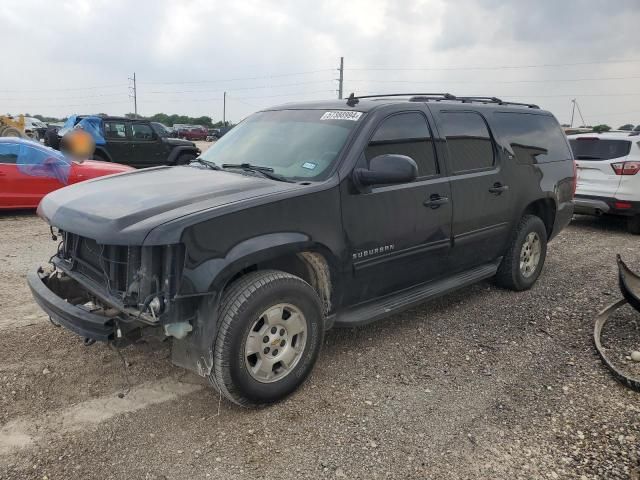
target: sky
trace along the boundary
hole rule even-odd
[[[61,117],[76,113],[123,114],[134,110],[130,77],[136,74],[138,114],[149,115],[160,112],[223,118],[223,92],[227,91],[226,120],[235,122],[262,108],[293,101],[337,98],[339,57],[344,57],[344,92],[358,94],[447,92],[459,95],[479,95],[537,104],[553,112],[561,123],[570,123],[574,97],[587,124],[608,123],[615,128],[625,123],[640,124],[640,52],[635,51],[640,20],[640,0],[608,2],[587,0],[538,0],[534,2],[494,0],[277,0],[236,0],[232,2],[209,0],[105,0],[22,0],[0,8],[0,23],[3,27],[0,85],[0,112],[27,113]],[[582,124],[577,109],[574,124]]]

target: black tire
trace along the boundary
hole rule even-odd
[[[194,154],[183,154],[179,155],[175,163],[175,165],[187,165],[193,161],[196,157]]]
[[[93,156],[93,160],[107,162],[109,162],[109,159],[99,153],[94,153]]]
[[[495,277],[496,284],[504,288],[516,291],[521,291],[529,289],[534,285],[540,274],[543,268],[546,257],[547,247],[547,233],[545,225],[541,219],[534,215],[525,215],[521,219],[512,235],[508,248],[504,255]],[[526,276],[521,270],[520,263],[523,246],[529,234],[537,234],[540,246],[540,255],[536,267]]]
[[[640,235],[640,215],[636,215],[627,219],[627,231],[633,234]]]
[[[18,129],[14,127],[8,126],[3,130],[2,136],[7,137],[26,138],[26,134],[23,133]]]
[[[311,286],[300,278],[284,272],[275,270],[267,270],[250,273],[240,278],[225,291],[221,302],[218,333],[214,343],[214,363],[209,379],[213,386],[230,401],[245,407],[253,407],[278,401],[289,395],[302,384],[313,368],[322,344],[324,333],[322,306],[320,299]],[[267,383],[260,382],[250,374],[245,357],[245,345],[251,329],[254,325],[269,308],[282,303],[293,305],[302,313],[306,328],[304,339],[305,344],[296,363],[283,378]]]

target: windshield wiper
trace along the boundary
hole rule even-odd
[[[267,178],[279,181],[291,183],[295,183],[294,181],[287,178],[281,175],[274,173],[274,169],[270,167],[248,164],[250,163],[242,163],[240,164],[222,164],[222,168],[235,168],[240,169],[251,172],[255,172]]]
[[[222,169],[213,162],[205,160],[199,157],[197,157],[197,158],[191,161],[190,164],[198,163],[210,169],[215,170],[220,170]]]

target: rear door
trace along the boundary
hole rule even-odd
[[[616,174],[612,165],[626,160],[631,148],[631,141],[624,139],[608,139],[595,136],[582,136],[569,139],[573,152],[577,169],[577,183],[576,194],[591,197],[600,197],[613,198],[620,184],[622,176]]]
[[[437,126],[440,134],[446,141],[442,152],[446,155],[449,169],[453,203],[453,220],[452,224],[453,246],[450,263],[452,270],[462,270],[491,261],[498,257],[502,251],[509,232],[512,208],[512,192],[507,182],[494,140],[485,118],[478,111],[462,110],[449,110],[445,107],[437,108],[431,107],[437,119]]]
[[[141,166],[152,166],[162,164],[164,160],[163,155],[163,144],[161,140],[148,123],[142,122],[131,122],[131,162],[136,165]]]
[[[127,122],[123,120],[104,120],[104,137],[106,141],[106,148],[113,162],[126,164],[135,164],[132,154],[130,136],[130,130]]]

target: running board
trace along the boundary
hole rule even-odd
[[[367,303],[348,308],[336,315],[334,326],[339,327],[349,327],[365,325],[387,317],[451,292],[494,276],[502,259],[500,258],[494,262],[476,267],[470,270],[439,280],[420,285],[391,294]]]

